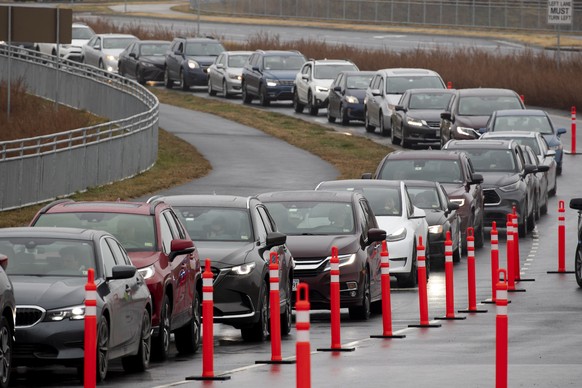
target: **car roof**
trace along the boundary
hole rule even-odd
[[[423,88],[415,89],[417,88],[413,89],[409,89],[405,92],[410,94],[429,93],[433,93],[454,94],[456,91],[456,89],[451,89],[431,88]]]
[[[497,117],[510,116],[546,116],[546,112],[542,110],[536,109],[524,109],[522,110],[513,109],[509,110],[499,110],[494,112],[494,113]]]
[[[223,52],[223,54],[230,55],[250,55],[254,53],[253,51],[246,51],[238,50],[235,50],[231,51],[227,51]]]
[[[180,39],[184,39],[187,42],[212,42],[221,43],[217,40],[212,38],[202,37],[184,37]]]
[[[516,92],[510,89],[496,88],[469,88],[465,89],[457,89],[457,93],[461,96],[515,96]]]
[[[174,195],[158,197],[156,198],[162,200],[172,206],[197,206],[202,207],[207,206],[211,207],[238,208],[248,209],[251,199],[257,200],[253,197],[246,197],[231,195],[212,195],[194,194],[192,195]]]
[[[388,180],[364,179],[349,179],[345,180],[323,181],[317,186],[317,190],[324,190],[327,188],[351,188],[360,189],[373,187],[384,188],[400,188],[400,181]]]
[[[161,204],[167,205],[160,201],[155,201],[151,203],[143,202],[115,201],[82,201],[78,202],[70,200],[66,200],[64,201],[56,201],[46,206],[39,211],[40,214],[47,213],[69,213],[92,212],[113,213],[136,214],[150,215],[155,214],[155,207]]]
[[[360,75],[373,75],[377,72],[373,71],[364,71],[348,70],[344,70],[337,74],[343,74],[347,76]]]
[[[474,140],[450,140],[446,145],[447,149],[451,147],[458,149],[474,149],[478,148],[487,149],[510,149],[518,144],[513,140],[509,140],[493,139],[489,140],[485,139],[478,139]]]
[[[440,183],[439,182],[420,180],[403,180],[407,187],[435,187],[440,185]]]
[[[293,50],[257,50],[253,53],[259,52],[266,56],[275,55],[287,55],[291,54],[300,56],[304,56],[299,51]]]
[[[135,36],[130,34],[112,33],[101,33],[99,34],[94,35],[96,36],[106,38],[132,38],[139,39]]]
[[[394,76],[408,76],[431,75],[439,75],[435,71],[427,69],[417,68],[387,68],[385,69],[381,69],[376,72],[380,73],[384,73],[387,77]]]
[[[18,237],[53,238],[65,239],[88,240],[92,240],[96,237],[105,236],[111,236],[109,233],[99,230],[76,228],[60,227],[15,227],[11,228],[0,228],[0,237]]]
[[[134,43],[140,45],[147,44],[168,44],[172,43],[170,41],[162,40],[140,40]]]
[[[488,132],[484,133],[480,139],[485,139],[502,138],[506,137],[515,138],[533,138],[539,136],[543,136],[539,132],[521,131],[496,131],[494,132]]]
[[[359,196],[360,194],[348,191],[326,191],[304,190],[298,190],[296,191],[284,191],[264,193],[258,196],[259,200],[265,203],[283,201],[281,202],[289,201],[293,201],[297,202],[302,201],[339,202],[352,203],[354,196]]]
[[[461,153],[459,152],[444,150],[409,150],[405,151],[395,151],[387,155],[388,159],[402,160],[421,159],[455,160],[459,159]]]
[[[338,59],[320,59],[316,60],[312,59],[313,63],[318,65],[325,64],[323,65],[328,64],[332,65],[336,64],[337,65],[354,65],[353,61],[348,60]]]

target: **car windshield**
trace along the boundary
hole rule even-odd
[[[34,226],[69,227],[102,230],[111,234],[117,238],[127,251],[157,251],[157,246],[156,235],[154,225],[154,218],[147,215],[142,215],[119,213],[91,212],[81,212],[77,213],[45,213],[40,216]]]
[[[185,51],[185,55],[190,56],[217,56],[226,50],[224,48],[219,42],[188,42]]]
[[[388,77],[386,85],[386,94],[402,94],[406,91],[410,89],[429,88],[437,88],[444,89],[444,85],[440,77],[432,76],[404,76],[400,77]]]
[[[314,74],[314,78],[319,79],[335,79],[338,74],[342,71],[356,71],[358,70],[355,65],[351,64],[340,64],[342,65],[336,64],[321,64],[316,66],[315,65]]]
[[[94,33],[90,28],[86,27],[73,27],[72,30],[72,39],[85,40],[89,40],[94,34]]]
[[[246,62],[250,55],[245,54],[245,55],[240,54],[242,55],[230,55],[228,58],[228,67],[233,68],[243,68]]]
[[[444,110],[448,105],[451,99],[452,95],[451,93],[415,93],[411,94],[408,108],[411,109],[439,110]]]
[[[543,134],[553,134],[552,126],[546,116],[496,116],[492,131],[518,131],[537,132]]]
[[[124,49],[137,39],[135,38],[123,37],[125,38],[103,38],[103,49]]]
[[[437,190],[434,186],[428,187],[413,187],[409,186],[407,187],[410,198],[415,206],[422,209],[433,210],[442,208]]]
[[[9,259],[9,264],[6,271],[8,275],[48,276],[71,277],[86,277],[89,268],[95,268],[94,248],[92,242],[88,241],[48,238],[26,237],[16,237],[12,238],[0,238],[0,253],[6,255]]]
[[[541,153],[539,145],[536,139],[535,138],[515,137],[508,136],[506,137],[498,137],[496,136],[491,138],[487,137],[485,138],[488,139],[511,140],[515,140],[518,144],[531,147],[535,154],[537,155],[541,155]]]
[[[361,188],[347,187],[339,187],[335,186],[329,187],[323,186],[318,190],[331,191],[352,191],[360,193],[366,197],[372,209],[375,216],[402,216],[402,200],[399,187],[365,187]]]
[[[268,55],[263,58],[264,70],[292,70],[299,71],[305,61],[303,57],[298,55]]]
[[[348,90],[349,89],[365,90],[368,87],[373,74],[369,74],[371,75],[356,75],[348,76],[346,82]]]
[[[462,96],[459,101],[458,114],[465,116],[490,116],[495,110],[510,109],[522,109],[522,105],[519,97],[515,96]]]
[[[518,170],[514,156],[511,150],[495,149],[491,150],[479,148],[463,149],[468,154],[470,158],[475,171],[478,172],[517,172]]]
[[[167,50],[169,49],[170,43],[158,43],[154,44],[142,44],[140,47],[140,52],[142,56],[163,56],[165,55]]]
[[[380,179],[395,180],[424,180],[443,183],[463,183],[460,164],[457,160],[436,160],[420,159],[418,160],[389,160],[384,164],[380,173]]]
[[[245,209],[212,207],[173,206],[191,238],[195,241],[253,241],[253,235],[251,223],[248,211]]]
[[[338,202],[306,202],[308,201],[294,202],[270,202],[265,204],[275,221],[279,231],[288,235],[346,235],[354,233],[354,217],[352,207],[350,203]]]

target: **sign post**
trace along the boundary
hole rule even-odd
[[[573,5],[572,6],[573,0],[548,0],[548,16],[547,23],[556,26],[557,32],[557,51],[558,69],[560,66],[560,31],[561,25],[572,25]]]

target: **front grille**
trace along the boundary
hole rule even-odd
[[[15,327],[28,327],[32,326],[36,324],[43,319],[45,310],[40,307],[36,306],[16,306],[16,320]]]
[[[285,86],[293,86],[294,84],[294,80],[280,80],[279,83],[280,85]]]
[[[318,276],[326,267],[328,262],[327,258],[316,257],[314,258],[303,258],[299,259],[295,258],[296,264],[294,271],[294,276],[298,278],[313,277]]]
[[[440,128],[440,121],[426,121],[428,126],[431,128],[438,129]]]
[[[495,205],[500,203],[501,199],[495,189],[485,189],[484,191],[483,189],[484,199],[484,204],[489,205]]]

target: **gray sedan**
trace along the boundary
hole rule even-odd
[[[242,70],[248,58],[253,53],[250,51],[225,51],[217,57],[216,61],[208,69],[208,94],[212,96],[219,92],[226,98],[232,95],[241,93],[241,81]]]

